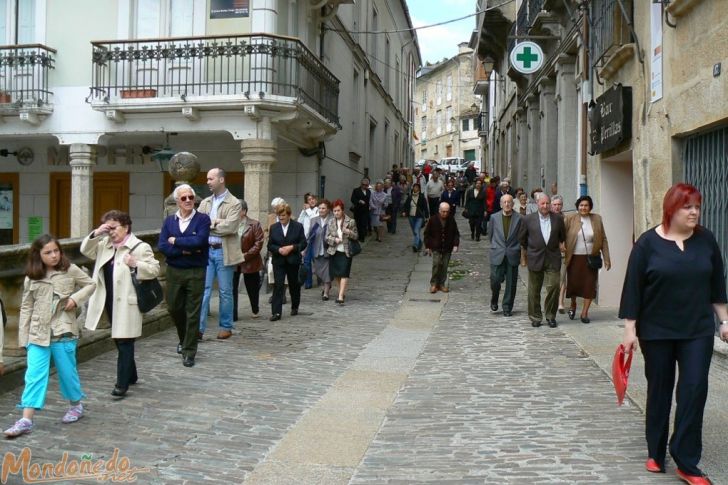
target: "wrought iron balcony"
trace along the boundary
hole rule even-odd
[[[528,12],[529,26],[533,26],[535,20],[538,14],[543,10],[544,0],[528,0]]]
[[[621,46],[631,42],[631,35],[628,23],[624,19],[618,0],[594,0],[592,4],[592,13],[593,25],[591,29],[591,51],[594,65],[603,65],[613,53]],[[628,16],[632,17],[632,2],[628,0],[623,0]]]
[[[49,89],[49,71],[54,68],[56,50],[41,44],[30,44],[26,45],[0,46],[0,111],[7,113],[27,112],[32,113],[52,113],[52,93]]]
[[[481,137],[488,137],[488,112],[480,112],[478,116],[477,121],[478,135]]]
[[[117,104],[145,102],[139,98],[153,98],[159,100],[177,99],[191,107],[198,103],[216,101],[294,101],[308,106],[333,125],[339,126],[338,107],[339,81],[299,39],[270,35],[255,34],[250,35],[193,37],[123,41],[92,41],[92,85],[89,99],[92,104]]]

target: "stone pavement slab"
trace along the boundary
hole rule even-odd
[[[673,470],[667,475],[652,475],[643,470],[646,451],[641,410],[634,406],[617,407],[611,382],[605,373],[562,328],[532,328],[525,312],[525,287],[519,287],[514,315],[509,319],[489,310],[489,272],[487,243],[464,240],[460,254],[453,255],[450,289],[445,307],[413,369],[386,415],[384,422],[352,480],[353,484],[384,483],[461,483],[466,484],[513,483],[678,483]]]

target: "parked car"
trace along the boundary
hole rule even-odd
[[[421,169],[423,168],[426,161],[429,161],[431,166],[432,166],[433,170],[439,166],[438,162],[434,160],[429,160],[421,159],[415,163],[415,167]]]
[[[460,171],[464,171],[468,166],[470,162],[461,157],[447,157],[442,159],[438,163],[438,167],[445,172],[449,172],[456,173]]]

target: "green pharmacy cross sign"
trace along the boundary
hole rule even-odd
[[[544,55],[542,50],[536,42],[524,41],[516,45],[512,50],[510,56],[510,62],[512,67],[517,71],[524,74],[531,74],[537,71],[543,66],[544,60]]]

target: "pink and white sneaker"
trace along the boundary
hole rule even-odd
[[[33,428],[33,424],[31,420],[25,418],[21,418],[11,427],[4,431],[4,434],[8,437],[17,437],[23,434],[31,433]]]
[[[77,406],[71,406],[65,414],[62,419],[62,423],[66,424],[73,423],[77,421],[83,417],[83,406],[80,402]]]

